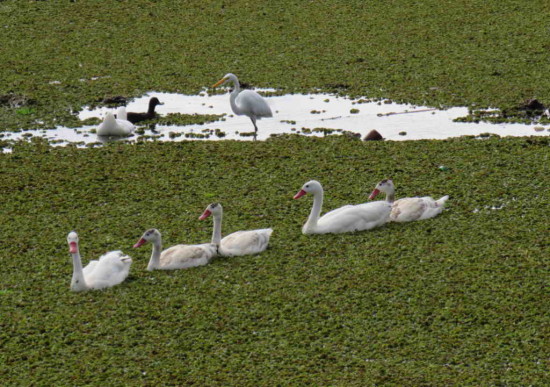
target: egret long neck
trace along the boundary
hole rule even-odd
[[[303,225],[303,230],[310,230],[316,227],[319,218],[323,203],[324,194],[322,190],[314,193],[313,205],[309,216],[307,222]]]
[[[230,97],[230,104],[233,112],[238,115],[242,115],[243,113],[241,109],[237,104],[236,99],[240,92],[240,86],[239,82],[236,78],[234,81],[233,79],[234,86],[234,90],[231,92]]]
[[[221,242],[221,238],[222,220],[222,214],[218,214],[213,216],[213,229],[211,243],[216,245],[219,246]]]
[[[87,289],[87,285],[85,281],[78,245],[77,247],[76,253],[72,253],[73,267],[73,274],[71,284],[71,289],[74,291],[79,291]]]
[[[159,237],[159,240],[154,240],[152,243],[153,247],[152,248],[152,254],[148,265],[147,270],[150,271],[154,270],[160,267],[160,259],[162,247],[162,242]]]

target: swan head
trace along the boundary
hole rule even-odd
[[[68,234],[67,239],[67,241],[69,245],[69,251],[72,255],[73,254],[77,253],[78,247],[78,243],[79,241],[77,233],[73,231],[72,231]]]
[[[220,203],[212,203],[207,206],[207,207],[203,213],[199,218],[199,220],[203,220],[212,215],[214,216],[218,216],[222,214],[223,209]]]
[[[303,185],[301,189],[294,197],[294,199],[298,199],[303,196],[309,193],[315,194],[320,192],[322,193],[323,192],[323,188],[319,182],[315,180],[311,180]]]
[[[233,74],[231,73],[227,73],[226,75],[215,84],[211,87],[213,88],[217,87],[229,81],[233,82],[234,84],[238,82],[238,81],[237,77]]]
[[[153,228],[146,231],[138,241],[137,243],[132,247],[137,248],[148,242],[154,242],[160,240],[161,236],[161,234],[158,230]]]
[[[115,117],[113,113],[109,111],[109,112],[106,113],[104,120],[104,122],[115,122]]]
[[[395,188],[392,180],[390,179],[385,179],[381,181],[376,185],[376,186],[369,197],[369,201],[373,199],[381,192],[385,193],[386,195],[390,194],[390,195],[394,193],[395,192]]]

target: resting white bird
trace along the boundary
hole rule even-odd
[[[331,211],[319,218],[323,202],[324,190],[318,181],[313,180],[304,184],[302,188],[294,197],[295,200],[309,193],[314,196],[312,209],[308,219],[302,229],[303,234],[316,234],[349,232],[367,230],[384,224],[389,221],[391,206],[389,203],[381,201],[355,205],[347,205]]]
[[[161,233],[156,229],[148,229],[133,247],[137,248],[148,242],[152,242],[152,254],[148,265],[147,270],[169,270],[182,269],[205,265],[209,263],[217,254],[217,249],[215,245],[210,243],[193,245],[189,245],[179,244],[162,251],[162,240]]]
[[[212,237],[212,243],[218,246],[218,251],[221,256],[239,256],[256,254],[266,250],[271,235],[273,231],[272,228],[243,231],[238,231],[228,235],[222,239],[221,234],[223,211],[221,204],[212,202],[198,219],[203,220],[212,215],[214,223]]]
[[[79,239],[77,233],[73,231],[68,234],[67,239],[69,246],[69,251],[72,257],[73,263],[73,274],[71,284],[71,291],[80,291],[102,289],[114,286],[124,281],[128,275],[132,260],[129,256],[125,255],[120,251],[112,251],[105,254],[97,260],[93,260],[83,269],[79,249]]]
[[[395,187],[391,179],[386,179],[379,182],[368,198],[373,199],[381,192],[386,193],[386,201],[392,204],[392,208],[390,216],[390,220],[394,222],[404,222],[427,219],[434,217],[443,211],[444,206],[449,197],[448,194],[435,201],[432,197],[421,197],[405,198],[395,201]]]
[[[240,90],[240,85],[237,77],[233,73],[228,73],[220,80],[212,86],[214,88],[227,82],[233,82],[234,86],[230,96],[230,102],[232,110],[236,115],[247,115],[251,120],[255,129],[255,140],[258,130],[256,120],[265,117],[272,117],[273,115],[271,110],[265,99],[256,92],[251,90]]]
[[[117,111],[117,119],[112,112],[107,112],[103,122],[99,126],[97,130],[97,135],[102,136],[128,136],[134,131],[135,127],[131,122],[126,119],[127,115],[125,107],[120,107]]]

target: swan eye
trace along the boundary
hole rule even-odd
[[[309,185],[306,185],[305,188],[309,188]]]

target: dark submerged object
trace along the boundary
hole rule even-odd
[[[25,96],[12,93],[9,93],[4,95],[0,95],[0,106],[6,106],[12,108],[17,108],[25,106],[34,104],[35,101]]]
[[[527,120],[539,119],[544,113],[545,115],[546,106],[542,103],[536,99],[528,99],[519,105],[511,108],[503,109],[502,112],[502,117],[506,118],[529,119]]]
[[[146,113],[128,112],[127,115],[127,120],[131,122],[131,123],[135,123],[155,118],[156,114],[155,111],[155,107],[158,105],[162,105],[164,104],[160,102],[157,97],[150,98],[148,111]]]
[[[364,138],[363,140],[366,141],[375,141],[384,140],[384,139],[381,134],[377,131],[375,130],[371,130]]]
[[[538,110],[542,111],[545,110],[545,105],[540,102],[536,99],[528,99],[519,107],[521,110],[525,110],[529,111]]]

